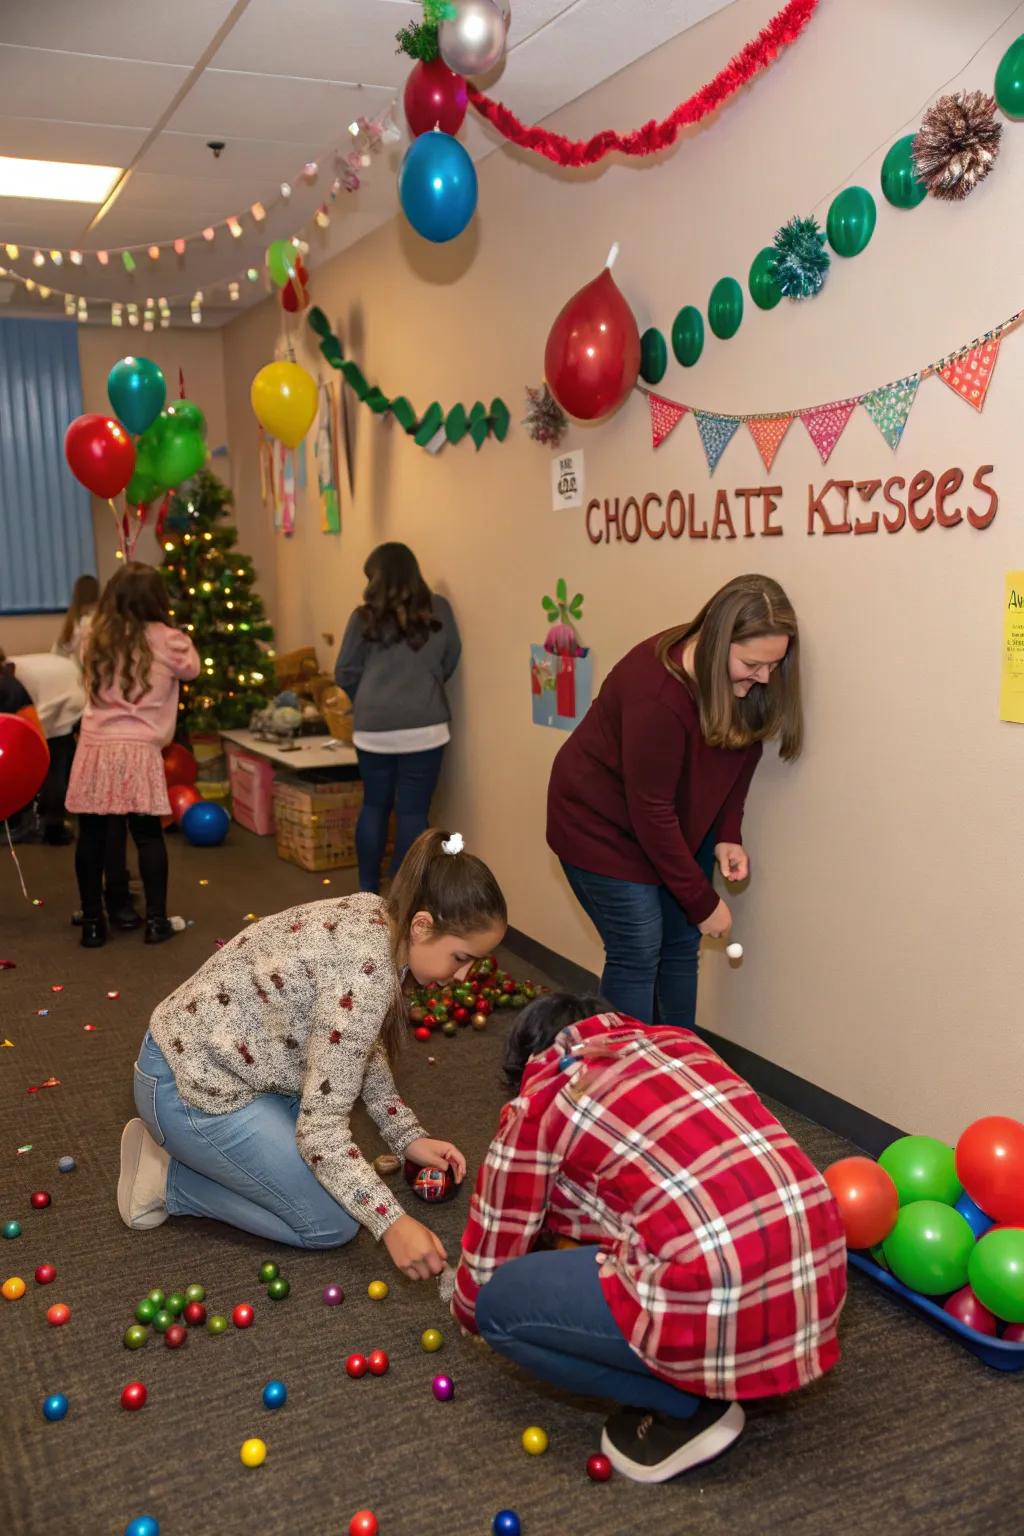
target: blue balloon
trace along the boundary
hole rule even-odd
[[[43,1402],[42,1411],[45,1418],[49,1421],[53,1422],[62,1420],[68,1412],[68,1398],[63,1394],[58,1393],[49,1395]]]
[[[993,1219],[984,1212],[969,1195],[965,1192],[956,1203],[955,1208],[960,1214],[964,1216],[976,1238],[979,1238],[994,1225]]]
[[[505,1509],[500,1511],[496,1514],[492,1523],[492,1530],[493,1536],[520,1536],[521,1530],[520,1520],[515,1511]]]
[[[225,809],[215,802],[200,800],[189,807],[181,821],[181,828],[189,842],[195,846],[216,846],[222,843],[229,829],[230,819]]]
[[[160,1536],[160,1528],[157,1520],[149,1516],[141,1516],[132,1520],[126,1528],[123,1536]]]
[[[402,208],[411,225],[424,238],[436,243],[451,241],[467,227],[476,209],[478,191],[476,171],[471,158],[463,146],[452,136],[436,130],[421,135],[413,141],[406,153],[399,174],[398,188]]]

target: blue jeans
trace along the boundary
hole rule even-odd
[[[701,1399],[676,1388],[653,1373],[627,1343],[603,1296],[594,1247],[576,1249],[534,1252],[502,1265],[479,1292],[476,1309],[477,1324],[484,1339],[496,1350],[540,1378],[579,1395],[605,1397],[617,1403],[683,1418],[693,1415]]]
[[[636,883],[594,873],[561,861],[571,889],[599,933],[605,949],[605,966],[601,982],[601,994],[617,1010],[647,1024],[661,1024],[694,1029],[701,934],[665,886]],[[715,833],[711,833],[697,854],[697,861],[710,880],[713,867]]]
[[[444,750],[443,746],[419,752],[398,754],[372,753],[357,748],[357,756],[364,789],[363,807],[356,827],[356,843],[361,891],[378,892],[381,867],[386,847],[389,820],[393,808],[396,816],[396,842],[389,873],[395,874],[413,842],[428,827],[430,807],[440,773]]]
[[[134,1071],[134,1094],[137,1111],[154,1140],[171,1155],[165,1200],[169,1214],[212,1218],[260,1237],[297,1247],[318,1249],[339,1246],[355,1237],[361,1225],[332,1197],[301,1158],[294,1138],[299,1099],[275,1094],[261,1094],[244,1107],[216,1117],[191,1107],[180,1098],[171,1068],[147,1030]]]

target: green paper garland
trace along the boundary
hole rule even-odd
[[[320,351],[329,364],[341,373],[359,400],[379,416],[390,412],[402,428],[420,447],[426,447],[443,428],[448,443],[455,445],[468,435],[479,450],[490,435],[504,443],[510,427],[511,416],[507,406],[500,397],[493,398],[489,409],[478,400],[468,413],[462,404],[455,405],[446,414],[439,402],[432,402],[423,417],[419,418],[410,400],[404,394],[391,399],[376,385],[370,386],[358,365],[344,356],[340,341],[331,330],[330,323],[322,310],[315,306],[309,313],[309,325],[319,339]]]

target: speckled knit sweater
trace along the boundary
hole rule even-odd
[[[389,1148],[398,1154],[425,1131],[399,1097],[379,1034],[399,985],[384,904],[378,896],[361,894],[295,907],[256,922],[224,946],[154,1011],[149,1028],[173,1072],[180,1097],[192,1107],[217,1116],[242,1107],[262,1092],[300,1096],[296,1136],[299,1152],[321,1183],[344,1208],[379,1238],[404,1211],[352,1141],[349,1114],[360,1096]]]

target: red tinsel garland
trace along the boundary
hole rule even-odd
[[[577,167],[596,163],[614,151],[630,156],[649,156],[672,146],[683,128],[697,122],[718,108],[728,97],[774,61],[780,51],[794,41],[806,27],[820,0],[789,0],[782,10],[710,81],[680,105],[662,122],[650,121],[632,133],[621,135],[613,130],[605,130],[585,141],[575,141],[537,126],[525,125],[508,109],[469,84],[469,101],[505,138],[523,148],[539,153],[561,166]]]

